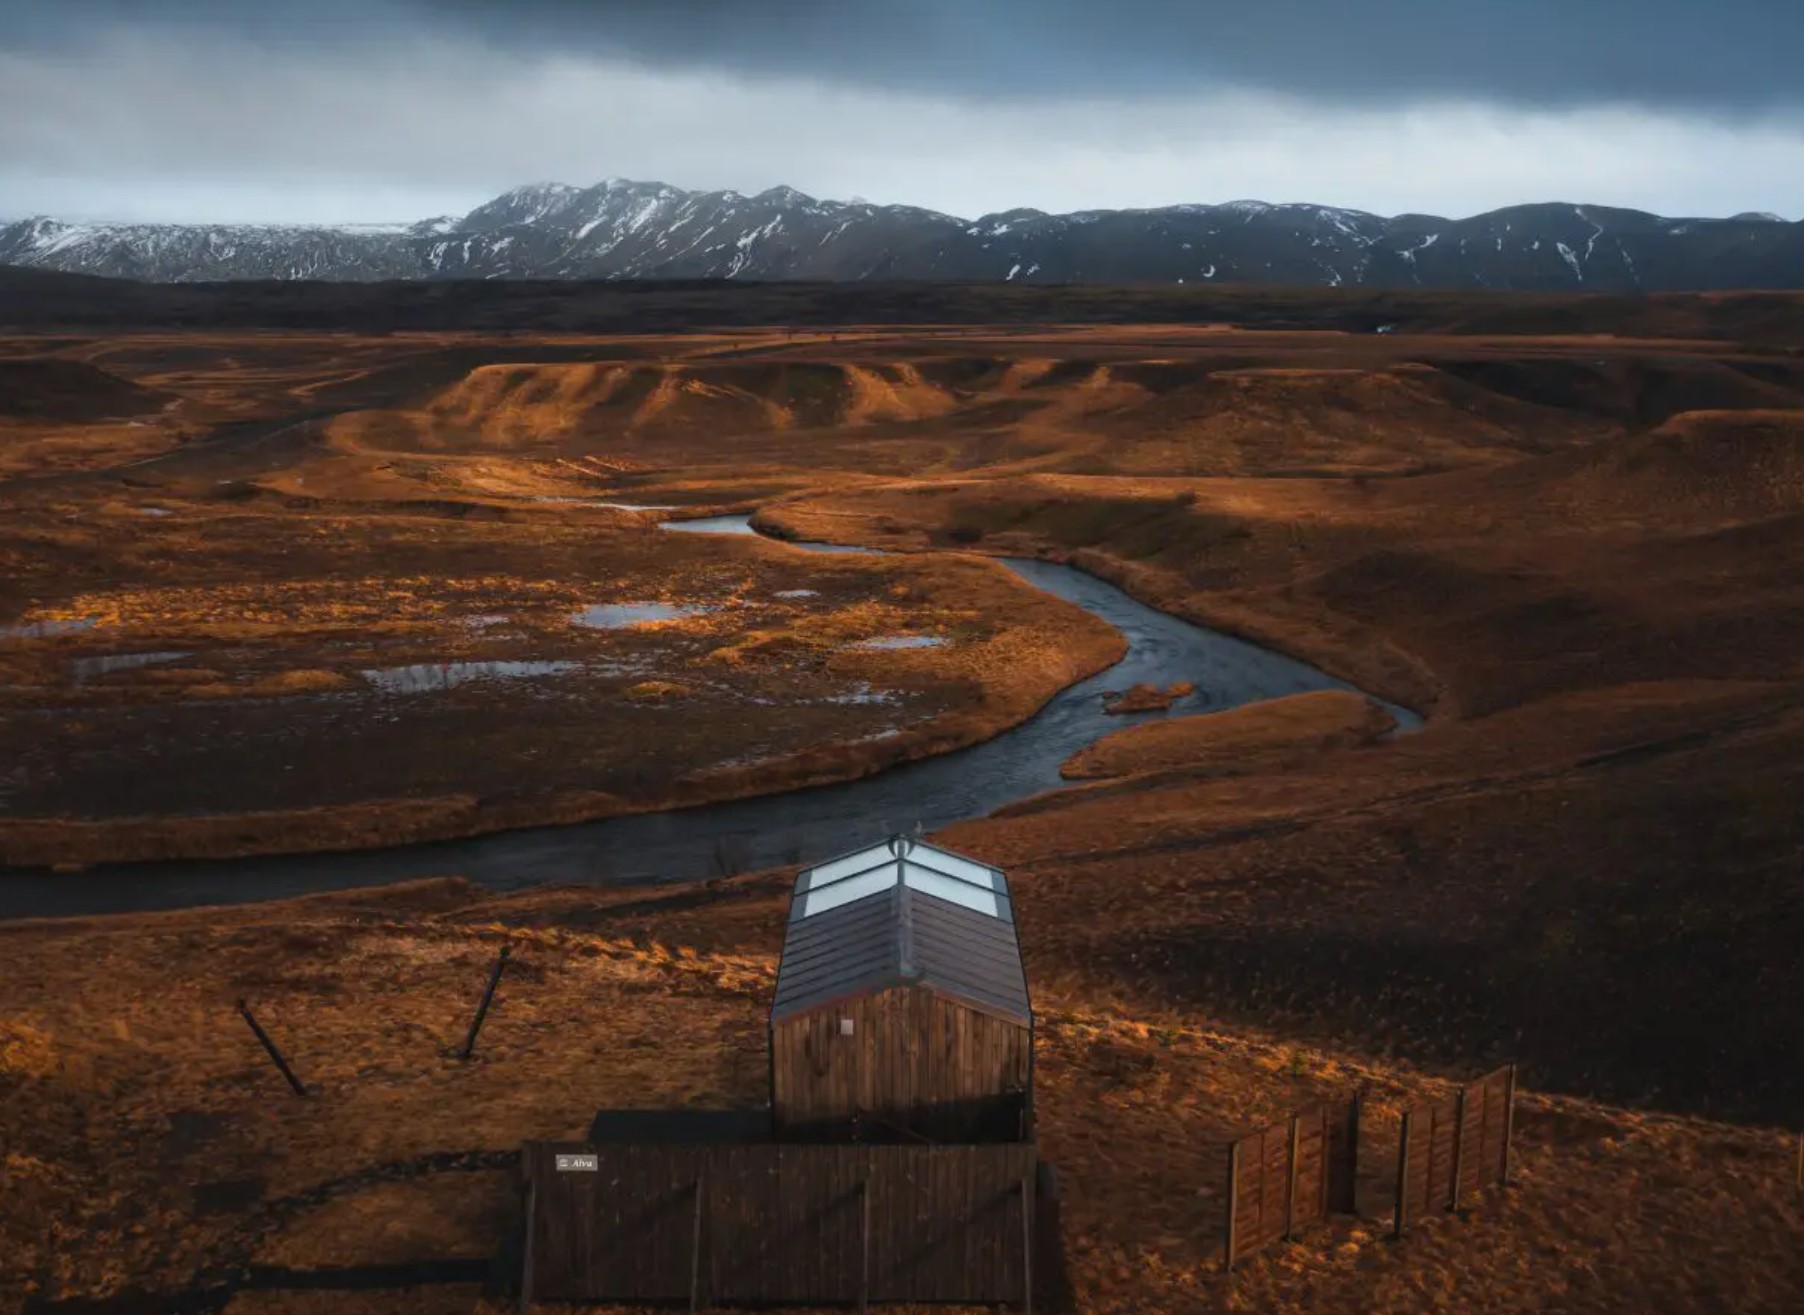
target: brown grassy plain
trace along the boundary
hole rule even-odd
[[[253,1264],[299,1271],[486,1256],[514,1216],[504,1159],[523,1137],[576,1137],[596,1107],[756,1102],[764,1085],[762,1006],[773,986],[782,910],[780,881],[729,882],[705,896],[560,890],[496,901],[455,882],[257,908],[0,929],[14,972],[4,1042],[10,1209],[0,1227],[13,1293],[117,1295],[119,1312],[189,1289],[198,1270]],[[1790,1142],[1780,1133],[1529,1092],[1520,1111],[1518,1184],[1461,1219],[1427,1223],[1401,1247],[1384,1239],[1388,1187],[1381,1172],[1402,1106],[1446,1090],[1432,1072],[1349,1045],[1221,1022],[1181,1000],[1152,1004],[1108,968],[1087,968],[1047,932],[1046,882],[1030,872],[1016,889],[1034,916],[1028,943],[1039,1025],[1037,1066],[1044,1152],[1060,1166],[1071,1277],[1083,1311],[1188,1310],[1787,1311],[1799,1290],[1804,1213],[1788,1188]],[[1218,1271],[1220,1137],[1357,1085],[1368,1089],[1369,1165],[1359,1215],[1249,1264],[1228,1283]],[[501,1313],[508,1303],[456,1286],[380,1292],[241,1292],[226,1311]],[[502,943],[516,955],[473,1063],[453,1058],[485,971]],[[312,1090],[306,1101],[290,1097],[231,1007],[246,995]],[[469,1152],[465,1167],[431,1169],[428,1156]]]
[[[1731,343],[1126,328],[936,335],[884,329],[807,342],[748,334],[586,342],[266,335],[16,340],[4,354],[81,362],[233,416],[139,467],[71,473],[60,459],[0,487],[1,616],[50,619],[106,604],[180,623],[144,643],[243,644],[256,656],[157,684],[143,668],[76,690],[8,694],[7,727],[73,697],[88,717],[149,714],[212,684],[255,686],[282,670],[352,672],[314,646],[351,629],[425,662],[446,649],[445,598],[484,608],[819,591],[794,611],[768,605],[734,642],[698,625],[694,652],[783,653],[881,631],[895,584],[982,646],[1022,631],[999,665],[1050,687],[1091,660],[970,558],[805,559],[778,546],[677,545],[628,514],[529,501],[548,496],[749,510],[776,533],[890,547],[1056,556],[1116,581],[1147,602],[1281,647],[1432,717],[1419,735],[1378,741],[1364,705],[1326,698],[1129,731],[1079,756],[1088,781],[943,832],[940,839],[1011,870],[1038,1015],[1044,1147],[1068,1183],[1067,1240],[1080,1310],[1794,1312],[1804,1300],[1804,1221],[1783,1126],[1796,1121],[1804,820],[1804,361]],[[507,1212],[498,1172],[374,1181],[371,1167],[576,1133],[601,1104],[755,1100],[782,907],[779,874],[660,894],[555,889],[498,899],[453,883],[284,905],[0,928],[9,975],[0,1052],[8,1150],[1,1295],[179,1291],[209,1259],[308,1267],[483,1254]],[[1525,1065],[1520,1186],[1394,1247],[1367,1216],[1218,1276],[1207,1141],[1317,1095],[1369,1083],[1381,1149],[1403,1102],[1505,1057]],[[239,1293],[229,1311],[501,1311],[469,1287],[382,1293]],[[1032,700],[989,668],[941,670],[912,652],[925,709],[1022,715]],[[498,942],[521,956],[475,1065],[446,1057]],[[229,1005],[248,994],[320,1095],[287,1099]],[[509,724],[509,752],[575,753],[553,724],[481,698],[466,715]],[[25,684],[84,642],[67,633],[6,650],[6,684]],[[585,718],[641,715],[614,687],[572,705]],[[865,733],[864,711],[798,725],[799,739]],[[528,627],[526,646],[458,656],[539,656],[550,629]],[[337,616],[307,582],[356,582]],[[476,754],[432,765],[473,789]]]

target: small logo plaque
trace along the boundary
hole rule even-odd
[[[598,1172],[598,1155],[592,1154],[557,1153],[555,1159],[557,1172]]]

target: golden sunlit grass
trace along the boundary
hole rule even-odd
[[[32,423],[0,421],[0,479],[30,475],[97,470],[146,459],[174,450],[193,435],[177,423],[126,421],[103,424]]]
[[[1368,742],[1392,728],[1392,719],[1368,699],[1353,692],[1328,690],[1293,696],[1195,718],[1146,723],[1121,730],[1083,749],[1064,764],[1060,775],[1073,780],[1119,777],[1162,770],[1192,769],[1213,774],[1245,774],[1279,765],[1281,760],[1295,761],[1326,748]]]

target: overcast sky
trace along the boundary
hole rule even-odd
[[[1460,216],[1524,201],[1565,200],[1707,216],[1759,209],[1804,218],[1804,3],[1794,0],[822,0],[0,0],[0,218],[46,213],[75,218],[248,221],[390,221],[461,212],[518,183],[556,180],[584,186],[612,176],[754,192],[782,182],[820,196],[914,203],[966,216],[1024,205],[1055,211],[1255,198]]]

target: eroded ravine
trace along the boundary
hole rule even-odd
[[[1079,749],[1142,718],[1104,713],[1101,693],[1139,683],[1194,682],[1197,692],[1160,716],[1200,714],[1306,691],[1353,688],[1300,661],[1161,613],[1113,586],[1067,565],[1003,557],[1002,563],[1030,584],[1095,614],[1121,631],[1129,651],[1114,667],[1065,688],[1033,717],[986,742],[839,784],[675,810],[363,851],[102,865],[78,875],[23,873],[0,877],[0,918],[116,913],[262,900],[456,874],[498,891],[556,882],[631,884],[685,881],[831,856],[868,835],[920,826],[930,831],[1061,785],[1059,766]],[[667,525],[674,530],[737,536],[753,534],[745,516]],[[1421,724],[1415,713],[1385,703],[1404,730]],[[821,544],[796,544],[805,551],[874,551]]]

